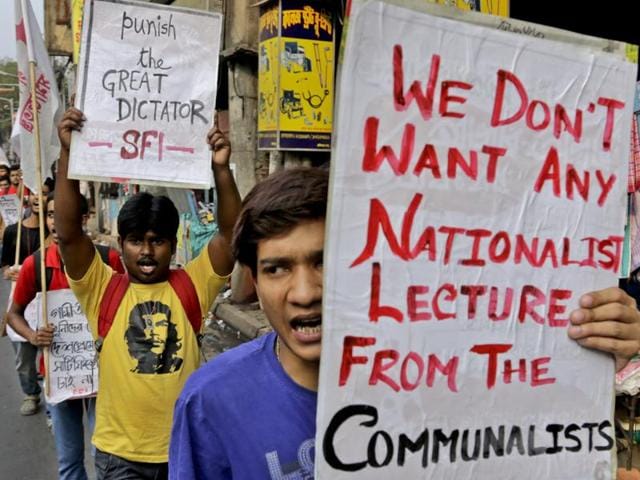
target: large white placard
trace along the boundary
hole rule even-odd
[[[11,225],[17,223],[19,218],[19,202],[17,196],[14,194],[9,194],[5,195],[0,195],[0,214],[5,225]]]
[[[205,137],[213,119],[222,19],[220,14],[165,6],[124,1],[96,0],[85,4],[76,104],[88,118],[81,133],[73,132],[69,176],[75,178],[115,181],[130,180],[140,183],[187,187],[208,188],[211,181],[210,153]]]
[[[47,292],[47,299],[48,321],[55,329],[53,342],[47,350],[47,379],[49,386],[47,397],[47,403],[55,404],[71,398],[80,398],[93,396],[97,393],[98,385],[98,368],[94,343],[87,320],[81,309],[80,305],[73,293],[70,289]],[[41,318],[42,302],[37,301],[38,318]]]
[[[626,180],[636,66],[594,49],[515,34],[433,16],[388,3],[354,0],[344,50],[339,95],[326,251],[322,351],[316,445],[316,478],[411,479],[610,479],[614,468],[613,363],[609,356],[584,349],[567,337],[568,316],[585,292],[616,285],[622,251]]]

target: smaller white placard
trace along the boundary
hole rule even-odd
[[[96,395],[98,386],[98,375],[97,360],[94,343],[87,320],[81,309],[80,304],[70,289],[47,292],[47,307],[49,323],[55,328],[54,338],[50,347],[44,351],[47,356],[47,379],[49,387],[46,397],[47,403],[56,404],[69,399],[89,397]],[[41,304],[39,293],[37,305],[38,318],[41,318]]]

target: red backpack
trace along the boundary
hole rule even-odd
[[[101,301],[100,305],[98,321],[98,340],[96,340],[96,350],[100,352],[105,338],[112,326],[115,315],[126,292],[129,286],[129,278],[127,274],[119,274],[114,272],[107,286]],[[192,281],[188,274],[182,269],[170,270],[168,281],[178,297],[185,311],[189,321],[196,335],[199,345],[201,339],[200,330],[202,322],[202,314],[196,290]]]

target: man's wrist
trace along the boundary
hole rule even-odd
[[[215,163],[213,163],[212,166],[212,170],[217,171],[230,171],[230,164],[228,163],[222,165]]]

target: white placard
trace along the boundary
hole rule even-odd
[[[85,4],[76,106],[83,111],[87,119],[81,133],[73,132],[69,176],[73,178],[114,181],[130,180],[136,183],[157,184],[178,187],[210,188],[210,152],[205,138],[213,119],[222,19],[220,14],[152,4],[96,0]]]
[[[613,417],[613,362],[609,356],[585,349],[567,337],[568,317],[583,293],[616,285],[622,250],[630,135],[636,66],[615,56],[582,47],[504,32],[433,16],[379,1],[353,0],[341,73],[326,246],[322,352],[316,443],[316,479],[412,479],[611,479],[615,461]]]
[[[49,323],[55,328],[54,338],[50,347],[46,349],[47,359],[47,380],[50,384],[46,402],[54,404],[73,398],[80,398],[93,396],[97,393],[98,385],[98,367],[94,343],[87,320],[81,309],[80,305],[73,293],[70,289],[47,292],[47,306]],[[37,301],[38,318],[41,318],[41,302]]]
[[[7,226],[17,223],[19,218],[19,200],[15,194],[8,194],[4,195],[0,195],[0,214],[2,217],[2,219]]]

